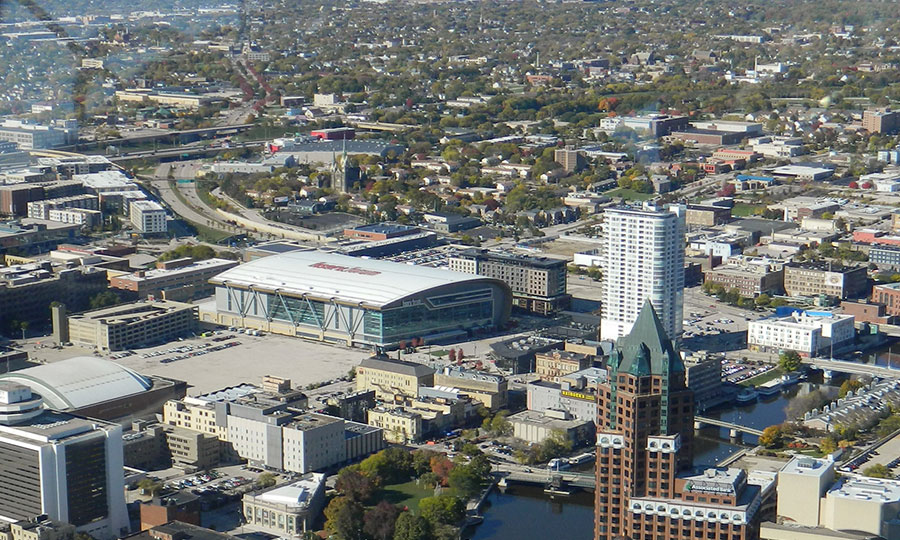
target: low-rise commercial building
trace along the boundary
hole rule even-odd
[[[75,310],[82,310],[88,307],[90,298],[108,288],[108,284],[106,271],[92,267],[63,268],[54,266],[48,261],[38,262],[0,268],[0,326],[6,327],[11,320],[26,322],[35,327],[44,324],[50,320],[50,306],[52,302],[60,302]]]
[[[139,104],[144,103],[153,103],[158,105],[179,107],[193,109],[198,109],[206,106],[210,104],[215,100],[212,97],[185,92],[172,89],[168,90],[155,90],[138,88],[134,89],[117,90],[115,94],[116,99],[122,102],[135,103]]]
[[[754,298],[762,294],[772,295],[781,293],[783,289],[784,274],[783,263],[773,262],[768,260],[748,259],[740,259],[725,265],[713,268],[704,273],[704,281],[721,285],[727,289],[736,289],[742,297]]]
[[[882,283],[873,286],[871,297],[872,302],[875,302],[884,306],[886,314],[892,316],[896,316],[900,315],[900,283]]]
[[[356,370],[356,391],[374,390],[378,400],[393,402],[398,399],[402,399],[419,396],[419,388],[425,386],[433,386],[435,370],[422,364],[398,360],[387,357],[370,357],[362,361]]]
[[[597,388],[598,384],[607,380],[608,374],[606,369],[593,367],[561,377],[559,384],[543,381],[536,381],[529,383],[526,389],[527,409],[533,411],[543,413],[547,411],[563,411],[572,419],[595,422],[597,417]]]
[[[768,352],[777,354],[783,351],[797,351],[801,356],[813,357],[847,345],[853,342],[855,338],[854,317],[849,315],[824,312],[797,312],[785,317],[764,319],[748,322],[748,349],[758,352]]]
[[[216,288],[208,281],[222,272],[238,265],[237,261],[216,258],[199,261],[187,258],[157,263],[156,269],[125,274],[111,277],[109,281],[109,287],[135,292],[139,298],[145,298],[150,295],[159,298],[186,300],[211,294]]]
[[[422,231],[418,227],[396,224],[377,223],[373,224],[362,225],[351,229],[345,229],[343,233],[344,237],[372,241],[381,241],[420,233]]]
[[[595,433],[594,423],[587,420],[572,419],[569,414],[564,411],[556,411],[550,410],[541,412],[526,410],[507,417],[513,428],[513,436],[526,442],[536,444],[540,444],[555,432],[562,432],[570,440],[576,444],[590,439]]]
[[[63,125],[47,125],[37,124],[26,121],[10,119],[5,119],[0,124],[0,141],[8,141],[16,143],[22,149],[28,150],[35,149],[49,149],[77,142],[77,128],[73,122]]]
[[[812,297],[822,295],[842,299],[857,298],[865,294],[867,286],[867,268],[863,266],[845,266],[829,263],[791,263],[784,266],[784,289],[787,296],[804,297]]]
[[[481,402],[487,409],[496,410],[506,407],[508,400],[508,383],[505,377],[484,372],[469,370],[459,367],[445,367],[434,374],[433,384],[437,387],[446,387],[460,391],[472,399]]]
[[[186,522],[176,520],[149,529],[126,536],[121,540],[235,540],[239,537],[216,531]]]
[[[513,306],[532,312],[547,315],[568,307],[571,297],[567,292],[567,266],[564,260],[516,255],[477,249],[468,249],[449,259],[450,270],[480,275],[502,280],[511,287],[513,295]]]
[[[732,216],[732,208],[729,206],[705,205],[692,204],[686,206],[685,219],[685,225],[690,226],[711,227],[724,224],[730,221]]]
[[[560,377],[583,370],[591,366],[592,362],[592,358],[584,354],[562,350],[552,350],[535,354],[535,372],[542,380],[550,382],[559,383]]]
[[[898,316],[889,314],[885,304],[874,303],[867,300],[861,301],[852,301],[846,300],[841,302],[840,306],[843,313],[854,316],[855,320],[860,323],[883,324],[896,324],[898,320]]]
[[[794,137],[765,136],[751,139],[749,143],[753,151],[766,157],[776,159],[793,157],[805,154],[807,151],[803,144],[802,138]]]
[[[140,503],[140,527],[143,532],[164,525],[173,521],[199,526],[201,522],[202,503],[198,495],[185,491],[178,491],[157,496],[150,500]]]
[[[33,516],[32,518],[11,523],[5,522],[0,522],[0,540],[73,540],[75,536],[75,527],[68,523],[50,519],[45,516]]]
[[[264,491],[245,494],[242,500],[244,522],[248,528],[276,535],[282,538],[302,538],[307,531],[313,529],[313,525],[324,505],[325,497],[325,475],[320,473],[310,473],[291,483]]]
[[[704,410],[722,403],[731,397],[723,391],[721,376],[721,363],[719,359],[703,353],[698,353],[684,358],[686,386],[693,391],[696,410]]]
[[[894,246],[872,246],[869,250],[869,262],[876,265],[880,268],[890,268],[895,269],[900,268],[900,247]]]
[[[376,394],[375,390],[362,390],[349,393],[328,397],[327,404],[329,409],[328,412],[347,420],[365,423],[367,418],[367,410],[375,407],[376,399]]]
[[[408,410],[404,407],[388,406],[380,406],[368,410],[368,424],[383,430],[385,440],[392,443],[401,444],[420,441],[424,435],[423,418],[419,412]]]
[[[180,336],[186,336],[197,329],[197,306],[162,300],[160,301],[141,301],[67,316],[68,332],[70,342],[92,347],[104,351],[117,351],[135,348],[153,343],[170,341]]]

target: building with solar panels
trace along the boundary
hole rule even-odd
[[[388,348],[419,338],[425,343],[466,337],[480,330],[498,328],[508,320],[511,304],[510,287],[500,280],[446,270],[314,251],[292,251],[254,260],[226,271],[211,280],[216,289],[214,310],[201,307],[201,321],[346,344]]]

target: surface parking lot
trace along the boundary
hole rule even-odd
[[[194,337],[168,343],[154,347],[134,349],[130,354],[120,351],[100,355],[140,374],[166,377],[188,382],[190,395],[198,395],[243,383],[259,384],[265,374],[290,378],[294,387],[303,387],[343,377],[363,359],[371,355],[369,351],[325,344],[287,336],[271,335],[254,336],[221,330],[217,334],[207,337]],[[70,346],[59,349],[44,347],[32,343],[24,348],[39,362],[53,362],[77,356],[94,356],[94,351],[85,347]]]

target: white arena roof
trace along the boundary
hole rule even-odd
[[[472,282],[497,281],[486,277],[447,270],[372,259],[366,259],[317,251],[294,251],[262,258],[237,266],[209,280],[216,285],[225,284],[247,289],[252,288],[267,291],[277,291],[293,296],[308,295],[315,298],[383,306],[428,289],[459,283]]]
[[[62,411],[81,408],[110,400],[143,392],[150,389],[152,384],[148,379],[116,363],[96,357],[75,357],[63,361],[33,367],[0,375],[0,380],[12,381],[28,386],[36,393],[43,397],[45,405],[49,408]]]

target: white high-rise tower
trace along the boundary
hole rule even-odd
[[[628,334],[645,301],[650,299],[668,335],[673,339],[679,339],[682,332],[684,276],[684,238],[685,222],[683,206],[673,205],[666,209],[646,203],[641,207],[626,207],[610,208],[604,211],[602,242],[602,314],[600,338],[613,340]]]

